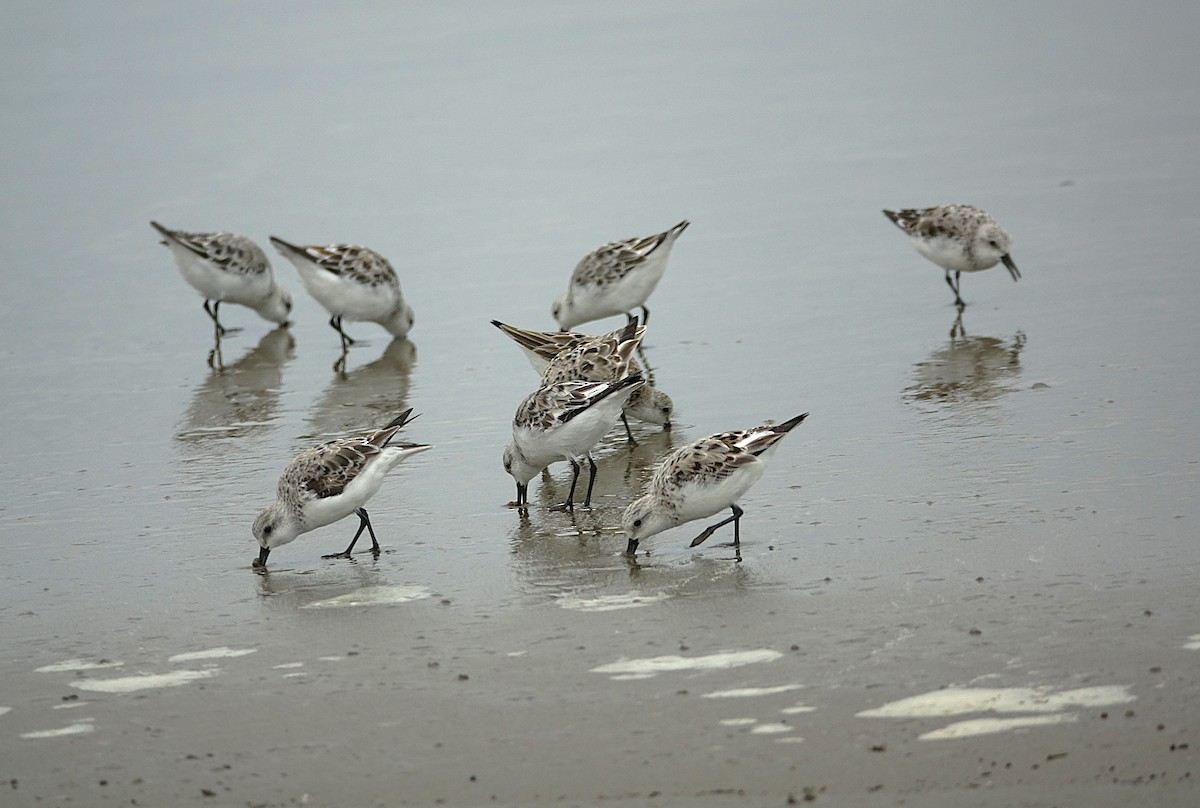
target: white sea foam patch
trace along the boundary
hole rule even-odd
[[[614,678],[646,678],[662,673],[673,672],[718,670],[774,661],[783,656],[780,652],[768,649],[757,649],[745,651],[722,651],[709,655],[690,658],[674,655],[637,659],[625,659],[593,668],[590,672],[612,674]]]
[[[279,670],[286,669],[299,668],[304,667],[304,662],[292,662],[288,663],[278,664],[271,667],[274,669]]]
[[[1055,713],[1069,708],[1106,706],[1132,702],[1137,698],[1129,693],[1127,686],[1097,686],[1054,693],[1050,688],[949,688],[904,699],[858,713],[858,717],[888,718],[943,717],[983,712],[1014,713]]]
[[[778,734],[792,731],[792,727],[786,724],[778,723],[765,723],[754,727],[749,731],[753,734]]]
[[[757,724],[757,719],[749,717],[744,718],[737,718],[723,719],[719,721],[719,724],[723,726],[747,726]]]
[[[338,596],[306,604],[300,608],[310,609],[337,608],[405,603],[430,597],[430,591],[422,587],[388,586],[372,586]]]
[[[119,661],[110,661],[104,660],[96,662],[79,659],[72,659],[41,667],[34,672],[51,673],[81,671],[120,667],[125,664]]]
[[[780,712],[785,715],[790,714],[799,714],[813,712],[817,709],[801,702],[798,702],[791,707],[781,709]]]
[[[1076,722],[1078,718],[1078,713],[1057,713],[1046,715],[1028,716],[1012,718],[985,718],[956,722],[942,728],[918,736],[919,740],[937,740],[969,737],[987,734],[992,734],[1033,727]]]
[[[2,716],[7,713],[11,711],[12,708],[3,706],[0,706],[0,716]]]
[[[661,592],[649,594],[632,591],[621,595],[606,595],[588,598],[584,597],[564,596],[558,597],[558,603],[562,608],[587,612],[603,612],[648,606],[668,599],[669,595]]]
[[[169,657],[168,661],[174,663],[213,659],[240,657],[255,653],[257,649],[233,649],[226,647],[218,647],[199,651],[181,653]]]
[[[20,737],[26,739],[41,739],[91,733],[95,728],[91,721],[94,719],[85,719],[84,721],[56,729],[23,733]]]
[[[150,674],[110,679],[82,679],[68,683],[72,687],[87,691],[111,693],[126,693],[149,689],[174,687],[218,675],[219,670],[215,668],[201,670],[180,670],[165,674]]]
[[[1186,650],[1200,650],[1200,634],[1190,635],[1187,642],[1182,647]]]
[[[703,694],[702,698],[749,698],[769,695],[786,692],[803,688],[805,686],[798,684],[751,688],[743,688],[719,691]]]

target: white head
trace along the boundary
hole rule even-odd
[[[576,318],[569,290],[558,297],[552,307],[552,315],[559,325],[560,329],[566,331],[582,322]]]
[[[301,531],[290,511],[277,502],[262,509],[254,521],[252,532],[260,547],[260,554],[255,566],[264,566],[271,549],[291,542],[299,535]]]
[[[528,483],[542,470],[530,464],[515,443],[510,443],[506,448],[503,455],[503,464],[506,472],[510,474],[516,482],[517,490],[516,504],[521,505],[527,503]]]
[[[1009,253],[1011,240],[1009,234],[1001,227],[993,223],[983,225],[977,230],[973,247],[976,259],[984,266],[988,267],[993,266]]]
[[[625,412],[641,421],[662,426],[666,429],[670,429],[673,410],[673,403],[668,395],[649,386],[645,385],[634,393],[630,398]]]
[[[265,319],[286,326],[292,309],[292,300],[290,294],[276,283],[270,293],[254,310]]]
[[[414,322],[414,315],[412,307],[406,303],[402,303],[400,307],[396,310],[390,318],[380,324],[393,335],[393,337],[400,338],[406,336],[413,326]]]
[[[636,500],[627,507],[622,518],[622,528],[628,540],[626,553],[631,556],[635,553],[640,540],[656,534],[675,526],[671,511],[657,506],[654,497],[648,494]]]

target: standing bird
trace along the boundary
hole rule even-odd
[[[1000,261],[1007,267],[1014,281],[1020,278],[1020,273],[1009,253],[1011,239],[1008,233],[996,223],[990,214],[975,206],[963,204],[950,204],[924,209],[883,210],[884,214],[909,236],[917,250],[924,256],[945,270],[946,281],[954,293],[956,305],[961,308],[966,306],[960,295],[960,277],[962,272],[974,272],[988,269]]]
[[[376,322],[395,337],[404,337],[411,329],[414,321],[412,308],[404,300],[396,273],[386,258],[370,249],[353,244],[336,244],[324,246],[298,246],[271,235],[270,240],[280,253],[296,266],[305,289],[331,314],[330,325],[340,334],[343,350],[355,342],[342,328],[343,320]]]
[[[291,542],[301,534],[335,522],[353,513],[360,518],[359,527],[346,550],[322,558],[347,558],[365,528],[372,539],[372,551],[378,553],[380,548],[364,505],[379,489],[387,473],[407,457],[431,449],[433,445],[390,442],[397,431],[411,420],[409,408],[383,428],[371,434],[328,442],[301,452],[285,468],[279,480],[276,502],[262,510],[255,520],[252,531],[261,548],[252,566],[263,568],[272,549]]]
[[[733,521],[734,526],[733,547],[740,547],[739,521],[744,512],[736,503],[763,474],[768,460],[783,437],[807,417],[807,412],[777,426],[763,425],[751,429],[716,434],[685,445],[666,456],[653,475],[646,494],[629,505],[622,518],[622,525],[628,540],[626,555],[634,556],[640,540],[687,522],[711,516],[726,508],[731,508],[732,516],[708,527],[691,542],[691,548],[700,545],[717,529]]]
[[[664,273],[671,248],[678,237],[691,224],[685,220],[666,231],[650,236],[609,243],[592,251],[581,260],[572,273],[567,290],[553,305],[552,314],[563,332],[582,323],[624,313],[631,322],[635,318],[630,312],[639,306],[643,313],[642,323],[648,323],[649,313],[645,303]]]
[[[219,307],[224,301],[248,306],[265,319],[285,326],[292,307],[291,296],[276,283],[269,261],[261,249],[249,238],[226,232],[194,233],[172,230],[152,220],[150,224],[164,237],[162,243],[171,249],[182,277],[204,297],[204,309],[213,322],[218,338],[228,330],[219,323]]]
[[[521,329],[493,320],[493,324],[520,346],[536,372],[543,376],[543,385],[566,380],[599,381],[614,381],[627,374],[643,372],[640,364],[631,356],[622,357],[618,348],[624,338],[628,342],[643,337],[645,327],[631,323],[620,329],[601,336],[593,336],[568,332],[544,332]],[[627,416],[670,429],[673,403],[669,396],[646,383],[630,396],[621,416],[629,441],[634,442]],[[629,350],[636,348],[636,341]]]
[[[516,480],[517,498],[513,505],[520,508],[528,507],[528,483],[543,469],[555,461],[567,459],[573,470],[572,482],[566,500],[554,510],[573,510],[573,499],[580,473],[579,459],[586,458],[591,469],[584,505],[589,508],[596,474],[596,465],[590,454],[592,447],[616,422],[628,397],[644,383],[641,375],[629,375],[613,383],[569,382],[542,387],[525,398],[519,406],[513,419],[513,439],[503,453],[503,468]]]

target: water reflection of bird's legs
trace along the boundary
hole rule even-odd
[[[958,338],[965,338],[966,336],[962,320],[963,314],[963,309],[960,308],[957,313],[956,317],[949,334],[951,340]]]

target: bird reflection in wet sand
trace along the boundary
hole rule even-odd
[[[295,340],[287,328],[279,327],[265,334],[257,345],[233,364],[214,369],[197,388],[176,437],[181,441],[201,443],[215,439],[241,437],[266,427],[276,416],[281,391],[284,365],[294,357]]]
[[[417,358],[417,348],[408,338],[398,338],[391,341],[377,359],[348,371],[342,370],[337,373],[311,408],[308,420],[311,431],[307,437],[318,439],[335,437],[360,428],[362,424],[379,423],[406,406],[409,394],[411,373]]]
[[[951,329],[948,343],[932,352],[926,360],[916,364],[915,383],[904,391],[905,398],[913,401],[942,403],[990,401],[1012,390],[1020,371],[1020,354],[1026,343],[1026,336],[1020,330],[1008,341],[993,337],[967,336],[960,312]]]

